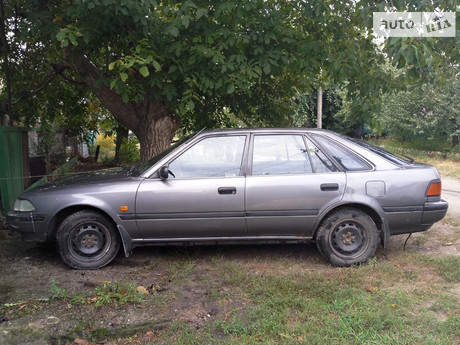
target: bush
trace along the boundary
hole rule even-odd
[[[132,136],[129,138],[124,138],[121,146],[119,152],[119,161],[122,163],[134,163],[140,161],[140,156],[139,141],[137,137],[136,136]]]

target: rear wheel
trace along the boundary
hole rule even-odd
[[[95,269],[103,267],[112,261],[118,253],[120,246],[119,236],[113,224],[104,216],[94,211],[85,210],[77,212],[67,217],[60,225],[57,231],[57,242],[60,255],[63,261],[72,268],[81,269]]]
[[[379,240],[379,232],[372,218],[367,214],[359,209],[349,208],[345,208],[336,211],[329,215],[321,224],[317,233],[316,240],[318,248],[322,255],[332,263],[337,266],[348,266],[365,262],[371,258],[375,253]]]

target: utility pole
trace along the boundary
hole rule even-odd
[[[317,97],[317,128],[322,128],[322,89],[323,88],[319,87]]]

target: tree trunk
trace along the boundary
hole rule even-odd
[[[149,99],[147,94],[145,99],[139,103],[124,103],[121,96],[102,83],[96,87],[96,82],[101,79],[100,71],[86,56],[80,53],[71,52],[67,52],[66,60],[70,68],[74,69],[106,108],[107,108],[119,123],[132,130],[139,140],[141,149],[140,156],[142,162],[146,161],[169,147],[174,136],[181,123],[180,117],[172,113],[165,105],[162,101]]]
[[[459,135],[453,135],[452,138],[452,146],[455,147],[459,145],[460,144]]]
[[[140,155],[141,161],[146,161],[162,152],[170,146],[176,131],[179,128],[180,124],[176,119],[168,114],[158,116],[158,113],[153,112],[151,113],[147,113],[147,118],[143,126],[133,131],[138,137],[140,144]]]
[[[123,139],[128,138],[129,133],[129,129],[126,127],[122,125],[118,124],[116,131],[116,140],[115,145],[116,143],[115,152],[115,163],[119,163],[119,154],[120,148],[123,142]]]

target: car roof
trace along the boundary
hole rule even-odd
[[[294,128],[253,128],[221,129],[217,129],[203,130],[198,134],[223,134],[254,133],[282,133],[286,132],[293,133],[291,132],[306,133],[321,133],[336,134],[329,130],[324,129],[312,128],[298,128],[292,127]]]

